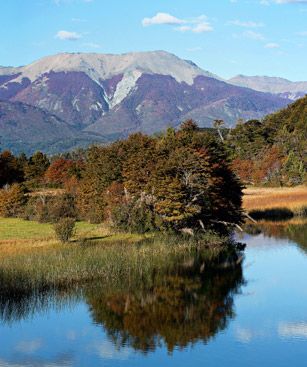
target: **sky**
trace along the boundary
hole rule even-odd
[[[62,52],[124,53],[134,51],[144,51],[163,50],[173,53],[182,58],[191,60],[202,68],[225,78],[229,78],[238,74],[280,76],[294,81],[307,80],[307,0],[0,0],[0,66],[18,66],[27,64],[45,56]]]

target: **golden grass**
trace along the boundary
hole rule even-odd
[[[248,211],[255,210],[262,210],[278,208],[285,208],[294,211],[307,206],[307,186],[300,186],[299,187],[287,188],[248,188],[244,190],[243,204],[243,208]]]

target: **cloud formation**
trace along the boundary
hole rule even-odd
[[[213,27],[207,22],[202,22],[195,25],[187,25],[181,26],[176,28],[177,31],[186,32],[190,31],[194,33],[200,33],[209,32],[213,31]]]
[[[142,21],[143,26],[157,25],[157,24],[161,25],[162,24],[172,25],[176,25],[185,23],[185,21],[176,17],[171,15],[171,14],[159,12],[154,16],[150,18],[144,18]]]
[[[75,41],[81,38],[81,35],[75,32],[66,31],[64,30],[60,30],[62,31],[58,31],[55,37],[56,38],[61,39],[59,40],[64,40]]]
[[[194,18],[188,19],[181,19],[167,13],[163,13],[159,12],[154,16],[150,18],[145,18],[141,21],[143,26],[160,25],[164,24],[165,25],[174,25],[178,26],[175,29],[176,31],[185,32],[201,33],[213,31],[213,28],[207,20],[207,17],[204,15]]]

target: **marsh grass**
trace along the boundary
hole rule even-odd
[[[112,235],[104,228],[91,227],[87,224],[78,223],[77,235],[72,243],[60,244],[51,236],[49,225],[29,223],[17,220],[16,224],[15,239],[2,228],[2,237],[10,239],[0,243],[0,290],[2,294],[16,295],[36,291],[44,291],[56,288],[67,287],[94,280],[112,284],[138,282],[143,285],[150,280],[153,273],[172,269],[180,263],[187,263],[197,255],[202,257],[202,261],[210,261],[219,257],[225,247],[226,240],[213,233],[197,238],[178,236],[148,235],[118,234]],[[35,240],[29,241],[29,234],[35,233]],[[0,224],[7,223],[12,226],[12,222],[0,219]],[[24,232],[26,239],[22,239],[21,228]],[[37,236],[41,229],[41,239]]]
[[[287,220],[296,216],[307,216],[307,186],[298,186],[300,187],[286,188],[248,188],[244,190],[243,207],[254,219],[280,220],[282,219]]]

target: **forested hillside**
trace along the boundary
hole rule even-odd
[[[226,142],[231,151],[233,159],[233,167],[241,179],[247,183],[260,184],[283,185],[297,185],[306,182],[307,156],[307,96],[292,104],[286,108],[276,113],[269,115],[261,121],[255,120],[251,120],[245,123],[238,123],[236,127],[230,131],[227,137]]]

